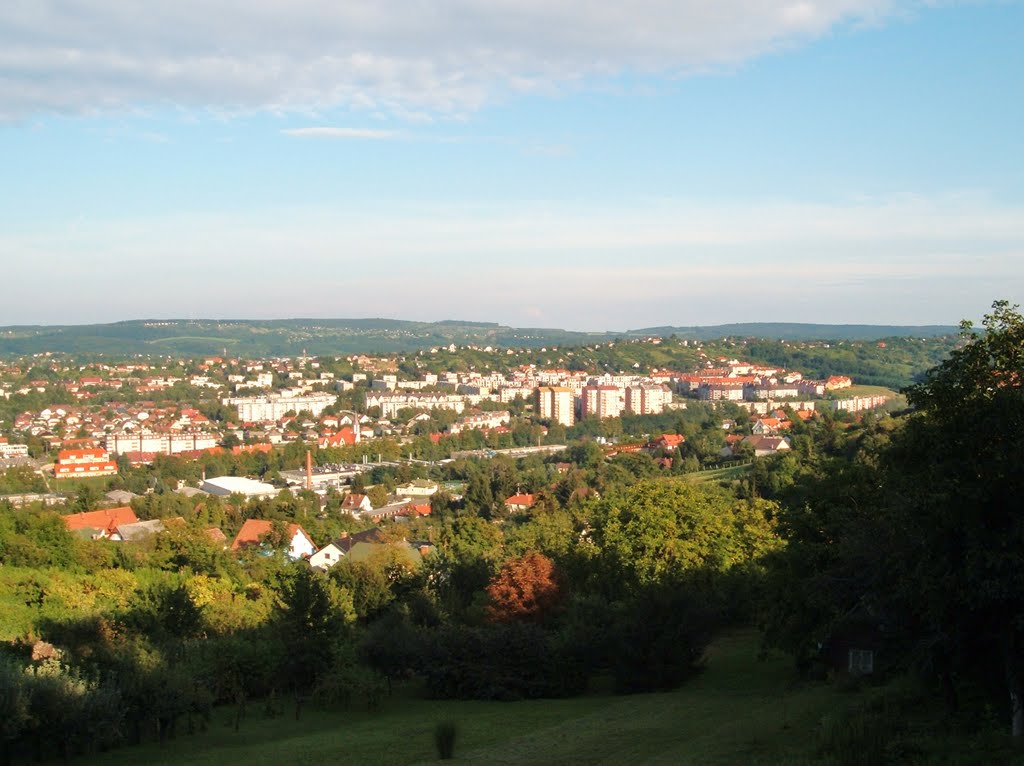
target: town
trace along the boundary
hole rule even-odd
[[[31,466],[47,488],[52,477],[66,489],[70,480],[116,476],[127,467],[151,466],[159,455],[191,460],[218,453],[267,452],[289,446],[313,450],[317,460],[309,472],[289,470],[277,476],[277,489],[253,477],[233,477],[231,491],[218,487],[218,477],[204,477],[203,483],[182,490],[263,497],[287,486],[308,489],[325,496],[329,490],[346,492],[354,477],[384,460],[440,461],[475,451],[482,456],[509,449],[523,455],[566,445],[567,429],[592,424],[599,429],[575,429],[593,436],[609,453],[683,441],[683,434],[653,434],[646,445],[606,422],[627,416],[660,416],[704,405],[736,416],[720,418],[723,434],[714,462],[736,456],[763,456],[791,448],[785,434],[793,416],[805,421],[824,408],[833,413],[857,413],[883,407],[893,399],[892,391],[856,394],[850,376],[834,374],[823,380],[806,379],[800,371],[707,355],[694,343],[699,366],[687,371],[660,369],[614,373],[520,365],[501,372],[453,371],[425,372],[414,378],[400,374],[397,357],[235,359],[213,355],[202,359],[75,363],[73,359],[45,356],[0,364],[0,393],[7,401],[47,401],[46,407],[14,413],[9,423],[0,423],[0,458],[4,467]],[[0,497],[16,505],[31,501],[36,493],[24,492]],[[475,347],[469,350],[502,356],[513,352]],[[61,502],[60,493],[44,492],[47,503]],[[348,464],[333,471],[320,464]],[[376,518],[393,516],[364,508]],[[649,338],[642,342],[661,345],[662,338]],[[399,492],[389,505],[403,499]]]

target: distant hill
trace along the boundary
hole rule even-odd
[[[725,337],[751,337],[785,340],[875,340],[888,337],[930,337],[955,334],[958,328],[937,326],[919,327],[769,323],[734,324],[700,327],[659,327],[617,332],[581,332],[550,328],[514,328],[492,323],[449,320],[438,322],[419,322],[379,318],[349,319],[295,319],[275,320],[215,319],[189,320],[135,320],[106,324],[49,326],[12,326],[0,328],[0,354],[5,356],[52,352],[79,354],[193,356],[224,353],[247,357],[296,355],[304,351],[314,355],[331,355],[414,351],[453,344],[525,348],[559,345],[580,345],[619,338],[674,335],[703,341]]]
[[[721,325],[685,327],[668,326],[638,329],[629,331],[631,336],[671,336],[708,340],[726,337],[752,337],[779,340],[806,341],[817,340],[861,340],[868,341],[899,337],[937,337],[959,334],[958,326],[929,325],[925,326],[848,325],[788,323],[737,323]]]

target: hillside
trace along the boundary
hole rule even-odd
[[[572,699],[507,702],[475,702],[418,699],[409,688],[384,701],[376,713],[356,705],[347,710],[309,710],[296,722],[287,708],[277,717],[269,718],[255,705],[237,733],[232,729],[232,711],[223,708],[206,733],[179,737],[171,743],[126,747],[78,761],[83,766],[117,766],[144,762],[156,766],[180,763],[261,766],[314,760],[363,766],[437,763],[432,733],[437,722],[450,720],[458,726],[454,762],[466,764],[596,764],[657,763],[684,765],[867,763],[846,752],[851,741],[843,731],[848,711],[859,710],[881,698],[898,699],[900,694],[869,687],[859,691],[820,682],[798,682],[789,659],[778,652],[759,660],[759,639],[753,631],[743,631],[719,638],[709,650],[706,671],[675,692],[626,696],[595,694]],[[983,739],[920,737],[906,721],[904,734],[894,725],[869,746],[893,737],[920,757],[918,763],[1014,763],[1005,747]],[[915,718],[927,717],[933,712],[919,707],[912,712]],[[856,718],[860,726],[873,719]]]
[[[664,336],[675,335],[681,338],[691,338],[706,340],[726,337],[759,338],[800,341],[825,340],[856,340],[869,341],[895,337],[911,337],[926,338],[957,334],[959,328],[952,326],[933,325],[921,326],[901,326],[854,324],[845,325],[790,323],[737,323],[720,325],[687,327],[677,326],[666,326],[631,330],[628,335],[653,335]]]
[[[665,327],[617,332],[580,332],[551,328],[514,328],[492,323],[449,320],[431,323],[377,318],[361,319],[287,319],[279,320],[211,319],[189,320],[135,320],[106,324],[46,326],[10,326],[0,328],[0,355],[21,355],[51,352],[78,354],[136,354],[186,356],[226,353],[245,357],[290,356],[305,352],[315,355],[414,351],[452,344],[525,348],[536,348],[558,344],[581,345],[620,338],[673,335],[700,340],[737,336],[792,340],[874,340],[886,337],[930,337],[957,333],[955,327],[907,327],[858,325],[744,324],[697,327]]]

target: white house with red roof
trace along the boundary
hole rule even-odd
[[[54,466],[54,477],[59,479],[68,478],[81,478],[97,476],[107,476],[116,474],[118,470],[115,462],[111,461],[108,453],[101,449],[67,449],[59,452],[57,460]]]
[[[273,524],[272,520],[254,519],[247,519],[231,544],[231,551],[237,551],[250,547],[259,547],[263,546],[265,538],[272,530]],[[308,558],[317,552],[318,548],[309,535],[299,524],[291,523],[286,526],[290,539],[288,554],[291,559]]]
[[[505,499],[505,506],[511,512],[522,512],[528,510],[533,507],[536,502],[535,495],[527,493],[518,493]]]

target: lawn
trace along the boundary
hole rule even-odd
[[[106,491],[112,476],[87,476],[76,478],[56,479],[48,476],[49,484],[54,492],[74,495],[79,490],[83,488],[91,488],[101,494]]]
[[[387,700],[378,712],[308,710],[297,723],[291,714],[267,719],[259,703],[252,704],[238,734],[230,724],[232,710],[222,710],[206,733],[180,736],[162,747],[154,743],[76,761],[91,766],[146,763],[156,766],[167,764],[274,766],[295,763],[322,762],[363,766],[435,763],[433,733],[436,723],[450,719],[458,725],[455,763],[472,764],[744,764],[788,762],[789,757],[808,753],[822,710],[853,698],[824,685],[794,685],[790,661],[779,655],[757,660],[758,640],[753,632],[738,632],[720,639],[710,648],[706,670],[677,692],[629,696],[595,694],[573,699],[498,703],[417,700],[410,689]]]

